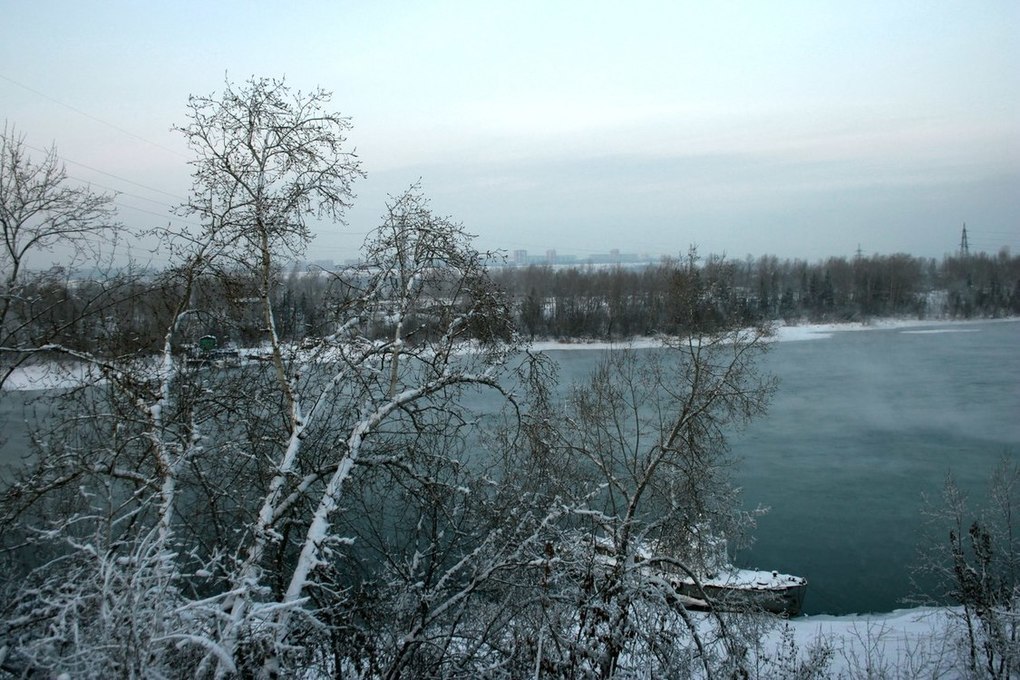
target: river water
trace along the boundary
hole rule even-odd
[[[734,440],[734,452],[743,459],[735,472],[748,505],[759,503],[773,509],[759,521],[756,544],[740,560],[805,576],[810,580],[806,613],[884,612],[902,606],[902,598],[911,595],[910,571],[917,563],[922,493],[938,497],[950,472],[975,505],[985,504],[990,477],[1003,456],[1020,457],[1020,321],[836,333],[825,339],[779,344],[768,358],[768,368],[782,380],[768,416]]]
[[[731,439],[739,461],[733,471],[747,507],[766,506],[771,510],[758,520],[753,547],[735,556],[739,566],[767,568],[808,577],[809,584],[804,613],[886,612],[904,606],[903,599],[915,593],[910,573],[917,560],[923,494],[938,496],[949,472],[977,505],[986,500],[989,477],[1004,454],[1015,460],[1020,456],[1020,320],[839,332],[809,340],[776,343],[766,358],[766,369],[779,377],[781,384],[767,415]],[[2,463],[14,463],[27,442],[22,426],[26,394],[6,393],[0,403]],[[599,350],[549,351],[560,364],[563,381],[580,379],[597,361]]]
[[[755,545],[738,558],[748,564],[805,575],[810,581],[805,613],[884,612],[903,606],[903,599],[916,593],[910,577],[919,560],[922,495],[938,498],[949,473],[976,506],[986,503],[991,475],[1004,455],[1015,461],[1020,453],[1020,321],[836,333],[824,339],[779,344],[767,359],[768,367],[782,382],[768,415],[734,440],[734,452],[742,459],[735,472],[748,506],[760,503],[772,509],[758,524]]]
[[[1020,454],[1020,321],[1006,321],[833,332],[806,340],[777,343],[765,359],[766,368],[781,380],[768,414],[732,438],[733,452],[739,460],[733,472],[747,508],[766,506],[771,510],[758,520],[754,545],[735,557],[739,566],[775,569],[809,578],[805,614],[882,612],[900,608],[917,589],[910,582],[920,542],[922,494],[938,497],[950,472],[975,505],[985,503],[990,476],[1005,454],[1015,461]],[[593,350],[550,351],[560,364],[563,378],[578,379],[598,354]]]

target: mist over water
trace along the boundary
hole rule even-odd
[[[768,507],[770,512],[759,518],[753,545],[734,556],[738,566],[772,569],[808,577],[809,585],[804,610],[806,614],[886,612],[910,605],[903,600],[918,593],[911,580],[920,541],[922,495],[938,499],[950,472],[975,506],[984,505],[991,475],[1004,454],[1020,456],[1020,321],[935,324],[918,328],[836,332],[816,339],[776,343],[765,357],[763,367],[781,380],[767,414],[730,438],[736,463],[732,472],[746,508]],[[582,379],[601,355],[601,350],[549,351],[559,365],[564,384]],[[917,587],[930,588],[931,582],[918,582]]]
[[[920,538],[922,493],[937,499],[950,472],[975,506],[985,504],[990,476],[1004,454],[1013,458],[1020,454],[1020,321],[976,323],[936,332],[898,329],[837,333],[826,339],[778,344],[766,359],[767,368],[782,380],[768,415],[734,438],[733,451],[741,459],[734,472],[747,507],[768,506],[771,511],[759,520],[754,545],[736,557],[741,564],[796,573],[810,579],[805,613],[879,612],[904,607],[903,599],[915,593],[910,580]]]

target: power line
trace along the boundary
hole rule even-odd
[[[125,191],[83,178],[67,174],[67,178],[77,181],[83,184],[107,190],[115,193],[117,197],[125,196],[149,202],[169,209],[173,209],[163,200],[149,198],[141,195]]]
[[[131,132],[121,127],[48,95],[47,94],[0,73],[1,79],[85,117],[109,127],[120,133],[183,158],[188,157],[175,150]],[[182,202],[187,201],[183,196],[137,182],[66,157],[53,151],[54,155],[62,161],[146,190],[167,196]],[[67,176],[71,179],[88,184],[92,184],[116,193],[167,207],[168,212],[172,208],[163,202],[107,186],[78,177]],[[167,216],[116,201],[119,206],[162,217]],[[50,152],[22,141],[25,147],[46,154]]]
[[[198,228],[202,228],[201,224],[191,221],[182,219],[173,213],[173,206],[159,200],[124,191],[68,174],[67,178],[89,185],[112,191],[116,194],[112,200],[118,207],[156,216],[164,219],[170,218],[182,224]],[[127,197],[148,202],[166,209],[166,213],[160,213],[117,200],[122,197]]]
[[[971,250],[976,249],[982,251],[986,251],[997,250],[1003,247],[1015,248],[1020,246],[1020,241],[1006,242],[984,241],[971,242]]]
[[[172,206],[163,201],[143,196],[72,175],[67,175],[68,178],[87,185],[94,186],[114,192],[113,203],[120,207],[151,215],[165,219],[172,216]],[[54,153],[55,157],[63,162],[73,164],[132,185],[177,199],[185,203],[185,198],[179,195],[136,182]],[[166,208],[167,213],[160,213],[116,200],[121,196],[126,196],[151,203]],[[201,229],[201,224],[176,218],[178,222]],[[25,147],[43,153],[49,152],[29,144],[22,142]]]
[[[59,154],[53,154],[59,159],[66,163],[69,163],[101,174],[138,187],[174,198],[181,201],[187,200],[182,196],[153,187],[107,172],[84,163],[73,160]],[[44,149],[25,143],[25,147],[45,154],[50,152]]]
[[[103,119],[88,113],[76,107],[61,101],[29,86],[12,79],[0,73],[0,79],[4,80],[21,88],[56,104],[64,107],[89,119],[107,126],[116,131],[137,140],[161,149],[182,158],[188,158],[184,154],[163,145],[140,136]]]
[[[163,214],[150,210],[115,201],[115,202],[120,208],[124,208],[166,219],[173,216],[169,214]],[[183,223],[193,226],[201,226],[193,223],[185,222]]]

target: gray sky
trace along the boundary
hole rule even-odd
[[[118,200],[122,221],[137,227],[166,223],[168,206],[182,200],[190,185],[187,148],[170,126],[184,123],[186,97],[220,90],[224,77],[283,76],[297,89],[321,86],[334,92],[334,107],[354,120],[350,139],[368,171],[346,227],[323,226],[309,258],[350,258],[383,213],[385,195],[398,193],[419,177],[437,212],[464,223],[480,247],[584,255],[611,250],[676,255],[695,242],[702,253],[817,258],[863,251],[940,257],[956,247],[965,220],[973,249],[1020,251],[1020,3],[1015,0],[962,2],[528,2],[105,2],[98,3],[0,0],[0,115],[41,148],[55,142],[73,177],[124,192]]]

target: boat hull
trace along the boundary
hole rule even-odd
[[[724,611],[743,611],[749,609],[757,609],[784,616],[791,617],[797,616],[801,613],[807,585],[806,580],[799,578],[796,583],[784,585],[769,585],[757,586],[753,584],[730,585],[705,583],[699,586],[689,581],[684,581],[678,584],[678,591],[689,598],[706,602],[712,608]]]

